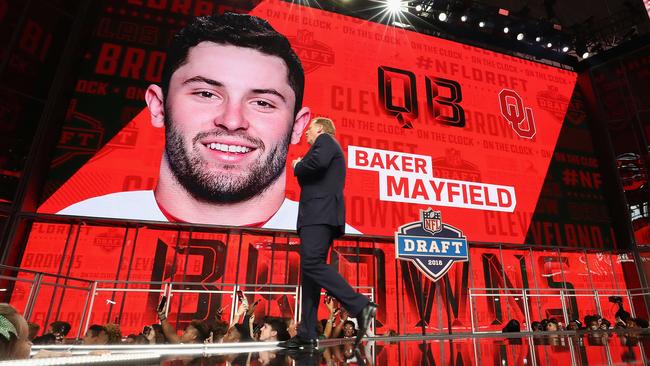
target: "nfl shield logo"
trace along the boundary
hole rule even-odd
[[[420,210],[421,214],[422,226],[425,230],[433,234],[440,232],[442,230],[441,211],[435,211],[430,208],[427,210]]]

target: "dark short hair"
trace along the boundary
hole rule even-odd
[[[56,336],[53,334],[49,333],[38,337],[35,337],[31,342],[35,345],[46,345],[55,344],[56,342]]]
[[[56,321],[50,324],[50,328],[55,332],[60,334],[64,336],[67,336],[71,328],[71,326],[68,322],[60,321]]]
[[[163,70],[161,86],[164,94],[167,94],[172,74],[185,63],[190,49],[204,41],[253,49],[265,54],[281,58],[286,64],[288,71],[288,82],[295,94],[295,103],[294,114],[295,116],[302,106],[302,102],[304,90],[304,72],[300,61],[286,37],[275,30],[266,20],[250,15],[230,13],[220,15],[204,16],[195,18],[175,35],[169,49]]]
[[[105,328],[103,326],[96,324],[92,324],[94,325],[89,326],[88,331],[92,337],[97,337],[99,336],[101,332],[107,333]]]
[[[650,327],[650,323],[648,320],[641,318],[634,318],[635,323],[641,328],[646,328]]]
[[[198,340],[201,342],[205,341],[210,335],[210,330],[208,325],[202,321],[194,320],[192,320],[189,325],[193,326],[197,331],[198,336]]]
[[[515,319],[511,319],[502,330],[502,334],[503,333],[520,332],[520,325],[519,321]]]
[[[280,341],[284,341],[289,339],[290,335],[288,332],[286,324],[283,319],[268,317],[264,319],[264,323],[269,324],[272,330],[276,332],[276,338]]]

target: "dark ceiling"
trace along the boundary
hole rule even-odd
[[[650,21],[642,0],[416,0],[401,2],[406,10],[401,17],[417,31],[495,49],[529,55],[539,59],[546,59],[566,65],[574,66],[582,59],[581,55],[587,50],[593,55],[637,39],[646,39],[650,32]],[[385,7],[386,0],[301,0],[311,6],[316,6],[362,18],[385,23],[393,23],[386,16],[378,15]],[[459,19],[461,14],[473,14],[476,20],[477,14],[491,22],[492,29],[479,29],[470,22],[461,23]],[[501,28],[508,23],[528,33],[526,41],[516,41],[513,34],[504,35]],[[543,34],[546,39],[553,39],[556,46],[548,50],[545,43],[534,42],[535,36]],[[436,17],[442,10],[451,15],[447,22],[440,22]],[[498,9],[508,9],[509,16],[498,15]],[[562,52],[560,44],[570,46],[568,53]],[[417,11],[416,8],[428,8],[429,12]],[[553,24],[561,30],[553,29]]]

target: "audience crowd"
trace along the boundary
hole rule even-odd
[[[158,312],[159,323],[144,326],[139,334],[123,335],[118,324],[111,323],[90,325],[80,341],[71,341],[67,337],[72,327],[68,322],[55,321],[39,336],[40,326],[34,323],[28,323],[14,308],[7,304],[0,304],[0,360],[5,359],[25,358],[29,357],[31,345],[48,345],[72,343],[90,345],[136,344],[144,345],[151,344],[229,343],[238,342],[272,342],[285,341],[296,334],[298,325],[291,319],[266,316],[258,321],[254,314],[258,301],[249,305],[247,301],[242,301],[234,316],[234,321],[230,324],[222,318],[222,311],[219,311],[215,318],[207,320],[193,319],[179,334],[174,325],[169,322],[164,309]],[[317,328],[319,339],[338,338],[355,338],[357,331],[356,324],[345,310],[338,307],[335,300],[328,296],[325,301],[329,316],[318,323]],[[44,352],[43,357],[62,355],[55,352]],[[393,330],[386,335],[397,335]]]
[[[649,324],[648,320],[641,318],[632,318],[629,312],[620,307],[615,314],[615,319],[613,324],[608,320],[596,314],[592,315],[586,315],[582,322],[578,319],[574,319],[565,324],[561,323],[555,318],[549,318],[538,321],[531,322],[531,331],[536,332],[545,331],[549,332],[571,330],[575,331],[580,330],[596,331],[600,330],[621,329],[632,329],[649,328]],[[515,319],[511,319],[503,328],[501,332],[506,333],[521,332],[521,327],[519,321]]]
[[[291,319],[266,316],[259,321],[254,314],[258,301],[250,305],[245,300],[239,305],[231,324],[223,319],[220,311],[214,319],[192,319],[179,334],[174,325],[169,322],[163,309],[158,312],[159,323],[144,326],[139,334],[123,335],[118,324],[111,323],[90,325],[80,341],[70,341],[68,336],[72,325],[63,321],[53,321],[39,337],[40,326],[34,323],[29,323],[9,304],[0,304],[0,360],[28,358],[32,345],[43,345],[73,343],[80,343],[84,345],[147,344],[229,343],[238,342],[273,342],[284,341],[295,335],[298,325]],[[636,329],[649,327],[648,320],[633,317],[620,306],[613,323],[598,315],[586,315],[582,321],[575,319],[564,324],[555,318],[550,318],[532,322],[530,327],[533,332],[543,331],[550,332],[569,330],[600,331],[614,329]],[[345,310],[338,307],[335,300],[327,296],[325,302],[329,316],[318,323],[317,328],[319,339],[340,338],[355,338],[357,330],[356,324]],[[351,358],[364,356],[355,354],[354,347],[345,347],[347,343],[328,352],[327,357],[344,360]],[[513,318],[501,329],[505,333],[523,331],[519,321]],[[62,355],[55,352],[42,351],[34,357],[48,357]],[[385,335],[390,336],[398,335],[390,329]],[[259,354],[260,358],[277,356]]]

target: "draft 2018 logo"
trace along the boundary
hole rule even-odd
[[[468,261],[468,248],[467,239],[459,229],[442,222],[442,213],[429,208],[428,210],[420,210],[420,221],[408,223],[399,227],[395,235],[396,259],[410,261],[432,281],[436,281],[446,274],[454,263]]]

